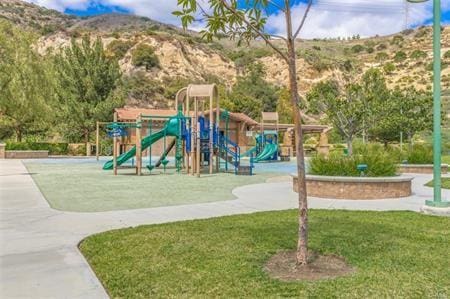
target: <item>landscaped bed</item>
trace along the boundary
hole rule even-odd
[[[442,188],[446,189],[450,189],[450,178],[444,178],[440,179],[442,180]],[[433,181],[431,181],[427,183],[426,186],[431,187],[433,187]]]
[[[309,173],[306,177],[306,187],[309,195],[315,197],[338,199],[380,199],[406,197],[411,195],[412,191],[411,181],[413,177],[401,176],[397,175],[397,168],[395,159],[390,152],[382,148],[366,146],[359,149],[359,151],[350,156],[345,156],[334,153],[328,156],[320,155],[315,156],[310,160],[309,169]],[[295,192],[299,192],[299,187],[297,174],[293,174],[293,188]]]
[[[421,298],[445,298],[450,296],[450,261],[448,253],[450,219],[422,215],[411,212],[361,212],[310,210],[310,249],[323,254],[333,254],[343,257],[357,272],[337,279],[311,282],[284,282],[270,278],[264,271],[264,265],[277,251],[294,249],[297,241],[297,210],[277,212],[270,212],[148,226],[111,231],[89,237],[81,243],[80,248],[111,297],[116,298],[196,298],[247,298],[302,297],[331,298],[341,297],[364,298],[408,297]]]
[[[232,190],[237,187],[245,185],[265,182],[268,178],[278,175],[271,173],[263,173],[252,176],[237,176],[233,174],[223,173],[210,175],[206,174],[199,178],[182,174],[176,174],[173,169],[168,170],[167,174],[155,174],[163,171],[155,170],[153,175],[136,176],[134,169],[121,169],[118,176],[113,176],[112,171],[105,171],[101,169],[103,163],[95,163],[91,160],[74,163],[68,163],[64,161],[53,160],[49,163],[32,161],[26,162],[26,166],[38,186],[51,206],[56,209],[61,210],[81,212],[92,212],[144,208],[207,202],[229,200],[235,199]]]

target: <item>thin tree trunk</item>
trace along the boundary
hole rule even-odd
[[[347,144],[348,154],[350,156],[352,156],[353,153],[353,149],[352,138],[347,138],[347,142],[346,140]]]
[[[308,243],[308,215],[307,196],[305,172],[305,168],[303,142],[303,136],[300,111],[299,107],[300,101],[298,91],[296,63],[295,40],[293,39],[291,17],[289,7],[287,7],[286,17],[287,29],[288,68],[289,70],[289,87],[291,98],[291,102],[293,109],[295,132],[296,153],[297,161],[298,191],[299,212],[298,219],[299,224],[298,231],[298,238],[296,259],[299,266],[307,264]]]
[[[17,142],[22,142],[22,130],[20,129],[16,129],[16,138]]]

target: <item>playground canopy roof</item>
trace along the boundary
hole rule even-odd
[[[164,117],[169,117],[173,116],[177,114],[177,110],[164,110],[158,109],[138,108],[116,108],[115,111],[117,112],[119,121],[136,121],[137,117],[141,114],[142,115],[148,115]]]
[[[166,110],[159,109],[137,108],[116,108],[115,110],[118,114],[118,121],[125,121],[135,122],[139,114],[145,115],[149,115],[163,117],[169,117],[173,116],[177,114],[177,110],[165,109]],[[230,120],[237,122],[243,122],[250,126],[257,126],[260,124],[251,118],[247,115],[243,113],[238,113],[230,112],[229,114]],[[329,126],[323,125],[302,125],[303,131],[305,133],[319,133],[326,132],[331,129]],[[267,130],[276,130],[285,131],[289,129],[294,128],[294,124],[284,124],[267,123],[263,126]],[[205,115],[209,115],[209,110],[205,111]],[[226,110],[221,109],[221,113]]]
[[[243,122],[247,124],[247,125],[254,126],[259,125],[259,123],[244,113],[229,112],[229,116],[230,120],[233,120],[237,122]],[[220,109],[221,114],[222,113],[226,111],[224,109]],[[205,111],[205,115],[209,115],[209,111]],[[213,113],[217,112],[214,109]]]
[[[162,110],[162,109],[135,108],[134,108],[116,108],[115,111],[117,112],[119,121],[135,121],[140,114],[145,115],[149,115],[163,117],[168,117],[173,116],[177,114],[177,110],[166,109]],[[259,123],[243,113],[236,113],[230,112],[229,114],[230,120],[238,122],[243,122],[251,126],[255,126],[259,124]],[[209,116],[209,109],[204,114]],[[226,110],[221,109],[221,112],[224,112]]]

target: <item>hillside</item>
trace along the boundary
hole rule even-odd
[[[115,14],[96,16],[83,19],[65,15],[17,0],[8,0],[0,2],[0,16],[20,25],[37,29],[42,35],[38,45],[42,53],[50,49],[55,50],[68,44],[73,37],[79,38],[85,33],[101,37],[106,47],[111,49],[118,44],[126,46],[126,50],[118,57],[123,73],[129,77],[139,73],[156,82],[160,82],[161,87],[169,81],[182,80],[189,82],[198,82],[215,81],[230,87],[250,62],[260,62],[266,66],[266,80],[280,86],[287,84],[287,69],[283,61],[261,42],[256,41],[247,46],[236,48],[235,44],[225,39],[206,44],[195,32],[185,32],[175,27],[163,24],[143,17]],[[347,40],[299,40],[297,44],[299,80],[302,95],[306,94],[313,84],[321,80],[333,78],[344,83],[359,78],[367,68],[375,67],[383,70],[391,87],[407,88],[412,85],[419,89],[431,89],[431,69],[432,57],[431,28],[423,27],[415,30],[410,30],[390,36]],[[160,62],[159,67],[147,70],[142,67],[135,67],[132,62],[133,50],[143,43],[152,46]],[[444,90],[450,87],[450,28],[446,27],[443,31],[442,43],[443,63],[442,81]],[[155,103],[155,99],[130,100],[129,105],[165,107],[170,105],[163,91],[155,98],[166,103]],[[42,30],[51,27],[53,30]]]
[[[27,29],[32,29],[42,34],[46,34],[67,28],[76,23],[79,19],[75,16],[63,14],[55,10],[48,9],[19,0],[0,0],[0,19],[5,19],[10,21],[15,24]]]

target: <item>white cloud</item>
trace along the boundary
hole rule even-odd
[[[87,8],[92,1],[90,0],[27,0],[25,1],[30,2],[50,9],[54,9],[59,11],[63,11],[68,8],[69,9],[83,10],[87,9]]]
[[[350,36],[358,34],[362,36],[384,35],[394,33],[404,29],[405,14],[403,8],[403,0],[380,0],[376,1],[360,0],[316,0],[303,29],[300,36],[304,38]],[[137,15],[145,16],[158,21],[179,26],[181,21],[171,13],[178,9],[176,0],[25,0],[45,7],[63,11],[67,8],[81,10],[100,4],[107,6],[112,5],[124,8]],[[408,22],[410,26],[428,23],[432,16],[431,1],[425,4],[409,4]],[[279,14],[269,15],[267,26],[268,29],[279,34],[284,34],[285,25],[283,15]],[[299,4],[292,8],[294,23],[299,23],[305,10],[305,4]],[[191,29],[200,29],[204,27],[204,23],[198,22],[191,26]],[[443,10],[450,10],[450,1],[442,1]],[[200,0],[204,2],[208,0]]]
[[[324,1],[318,0],[312,7],[304,26],[299,37],[306,38],[341,37],[345,37],[359,34],[363,36],[386,35],[401,31],[405,28],[405,18],[406,14],[402,0],[381,0],[369,2],[365,0],[354,0]],[[432,18],[431,8],[430,4],[408,4],[408,22],[409,26],[420,25]],[[280,14],[275,14],[268,17],[268,29],[279,34],[285,34],[284,16]],[[294,26],[299,24],[302,18],[306,8],[305,4],[293,6],[292,11],[294,22]],[[372,5],[369,3],[377,3]]]

